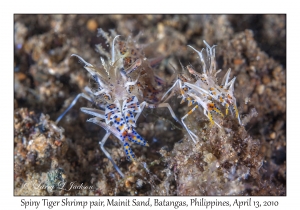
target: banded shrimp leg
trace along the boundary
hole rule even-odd
[[[91,122],[97,125],[98,125],[106,130],[106,134],[104,136],[100,142],[99,140],[100,147],[103,152],[105,155],[111,162],[116,170],[121,176],[123,178],[125,177],[121,170],[120,169],[114,161],[111,156],[106,150],[104,147],[105,144],[108,138],[111,134],[114,134],[118,139],[122,141],[119,137],[118,132],[114,127],[107,124],[101,121],[101,120],[105,119],[105,112],[101,110],[90,108],[82,107],[81,110],[82,112],[95,116],[94,118],[91,118],[87,120],[87,122]]]
[[[152,108],[150,109],[159,108],[168,108],[171,114],[171,115],[176,121],[177,122],[181,124],[177,117],[176,116],[173,110],[169,104],[170,103],[162,103],[155,105],[157,104],[150,104],[144,101],[140,105],[140,112],[137,113],[135,117],[135,120],[136,122],[142,112],[144,108]]]
[[[194,142],[196,144],[197,141],[199,141],[199,139],[191,130],[187,128],[186,124],[184,123],[184,119],[188,116],[198,108],[198,104],[196,105],[194,105],[196,106],[192,108],[186,115],[181,118],[181,121],[184,127],[190,136],[191,138]],[[194,136],[195,138],[195,139],[193,138]]]
[[[94,103],[94,101],[92,97],[91,97],[93,93],[92,92],[90,88],[86,86],[84,89],[86,93],[81,93],[76,96],[71,103],[63,113],[59,115],[60,116],[56,119],[55,123],[58,124],[60,121],[67,113],[77,102],[79,99],[79,98],[83,97],[84,98],[92,103]]]
[[[198,104],[196,105],[200,105],[202,106],[204,111],[204,115],[208,118],[211,123],[212,126],[215,123],[219,128],[223,128],[215,121],[214,122],[212,115],[211,110],[208,109],[208,108],[211,104],[215,104],[208,101],[203,100],[198,96],[192,93],[188,94],[195,100],[196,100]],[[220,114],[222,116],[223,116],[222,113],[217,113]]]
[[[181,122],[179,122],[186,130],[188,133],[190,137],[193,141],[195,143],[200,139],[189,129],[188,128],[184,122],[184,119],[188,116],[193,112],[195,111],[198,106],[198,104],[184,116],[181,118]],[[182,88],[182,81],[179,79],[177,79],[171,88],[166,92],[162,98],[162,99],[165,98],[168,93],[172,90],[172,91],[168,97],[164,100],[164,102],[171,98],[171,97],[175,95],[175,91],[173,90],[175,87],[181,90]],[[180,90],[181,94],[183,98],[182,103],[186,100],[189,100],[189,104],[190,105],[193,103],[190,103],[192,101],[189,96],[187,97],[184,95],[186,94],[181,91]]]
[[[122,172],[116,164],[109,153],[108,153],[104,147],[105,144],[108,138],[111,134],[113,129],[113,127],[104,123],[99,120],[104,119],[105,119],[104,111],[96,109],[82,107],[81,110],[82,112],[96,116],[95,118],[92,118],[86,121],[91,122],[100,126],[106,130],[106,134],[105,135],[99,143],[101,149],[105,155],[111,162],[116,170],[121,176],[123,178],[124,178],[124,174]],[[64,112],[57,118],[56,123],[57,125],[59,122],[64,116],[76,103],[80,97],[82,97],[93,103],[94,101],[90,96],[84,93],[79,93],[75,98]],[[91,93],[90,89],[87,87],[84,88],[87,93]]]

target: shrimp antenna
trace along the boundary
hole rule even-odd
[[[122,35],[118,35],[113,39],[112,46],[112,58],[111,59],[113,64],[115,61],[115,42],[116,38],[117,38]]]
[[[93,65],[87,62],[81,57],[76,54],[72,54],[71,57],[75,56],[76,57],[78,58],[80,63],[82,63],[86,66],[91,67],[93,67]]]

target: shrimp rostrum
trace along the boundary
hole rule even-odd
[[[177,79],[171,88],[166,92],[162,98],[166,98],[165,101],[177,93],[182,98],[181,103],[188,102],[188,106],[195,105],[186,115],[181,118],[182,123],[191,138],[194,142],[198,141],[198,137],[189,129],[184,122],[184,119],[198,108],[202,108],[204,114],[209,120],[211,125],[215,124],[220,127],[220,118],[225,117],[219,106],[223,106],[225,110],[225,115],[227,115],[229,110],[238,119],[239,125],[241,122],[236,104],[236,100],[233,94],[234,90],[234,84],[236,77],[229,81],[231,69],[228,70],[222,80],[220,85],[218,84],[217,75],[221,70],[216,71],[215,45],[211,47],[204,41],[206,48],[206,56],[203,55],[203,48],[200,52],[191,46],[188,47],[192,48],[199,56],[202,67],[202,73],[197,72],[190,64],[186,68],[190,75],[189,75],[183,67],[183,73],[177,75]]]
[[[104,144],[112,133],[122,144],[127,160],[132,161],[136,161],[135,155],[130,146],[131,142],[137,144],[144,146],[149,146],[145,139],[135,130],[137,120],[144,108],[150,108],[165,107],[169,109],[174,119],[178,121],[172,109],[167,103],[155,104],[150,104],[143,100],[143,89],[140,74],[135,74],[134,78],[130,76],[135,72],[139,72],[142,67],[151,67],[143,63],[142,54],[140,50],[135,48],[133,42],[126,42],[118,41],[119,36],[115,35],[113,39],[100,29],[100,33],[106,38],[111,47],[111,53],[105,53],[106,59],[101,58],[102,66],[99,68],[87,62],[79,56],[74,54],[72,56],[77,57],[92,77],[96,84],[96,88],[92,89],[88,87],[85,88],[85,92],[78,95],[64,113],[57,119],[57,123],[76,102],[78,98],[83,97],[96,105],[96,108],[81,107],[81,111],[94,117],[87,121],[100,126],[106,130],[106,134],[99,143],[101,149],[120,175],[124,178],[124,175],[104,147]],[[101,46],[98,46],[98,51],[103,54]]]

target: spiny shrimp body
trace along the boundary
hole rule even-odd
[[[213,117],[213,113],[214,113],[222,117],[225,117],[218,105],[219,104],[225,107],[225,114],[227,115],[229,109],[233,111],[235,116],[238,120],[240,125],[241,122],[237,108],[236,104],[236,100],[233,94],[234,88],[235,76],[229,83],[230,68],[226,73],[220,85],[218,85],[216,76],[221,70],[216,71],[215,50],[215,45],[211,47],[204,41],[206,47],[206,51],[208,62],[205,62],[202,52],[203,50],[200,52],[190,46],[192,49],[198,53],[202,66],[202,74],[195,71],[191,65],[187,66],[187,70],[193,77],[188,76],[186,73],[178,74],[177,79],[173,85],[165,94],[163,98],[172,90],[172,92],[165,101],[176,93],[173,91],[179,92],[179,96],[182,98],[181,103],[188,101],[188,106],[195,105],[185,116],[181,118],[181,121],[191,138],[195,143],[198,139],[197,135],[195,135],[192,131],[188,129],[184,122],[184,119],[198,108],[202,107],[205,115],[210,121],[211,125],[215,124],[220,127],[219,123],[216,122]]]
[[[118,173],[124,178],[124,175],[104,147],[104,145],[109,136],[112,134],[122,143],[127,160],[136,162],[135,155],[130,147],[130,142],[145,146],[149,146],[147,142],[139,135],[135,129],[137,120],[144,108],[153,108],[164,107],[169,109],[173,118],[179,122],[169,104],[168,103],[150,104],[147,102],[157,101],[156,96],[158,92],[152,83],[157,80],[151,68],[151,62],[146,62],[142,52],[139,48],[135,46],[135,41],[129,38],[126,42],[117,40],[120,35],[115,35],[113,39],[105,32],[99,28],[99,33],[106,39],[111,48],[111,54],[109,54],[98,44],[97,51],[106,56],[107,62],[101,57],[102,67],[98,68],[87,62],[79,56],[74,54],[72,55],[78,58],[80,62],[84,64],[84,68],[88,71],[96,83],[97,88],[93,90],[87,86],[84,93],[79,94],[65,111],[56,121],[57,124],[60,120],[76,102],[78,98],[83,97],[97,106],[97,108],[92,108],[82,107],[81,111],[94,117],[87,121],[98,125],[105,129],[107,133],[99,143],[101,149],[114,166]]]

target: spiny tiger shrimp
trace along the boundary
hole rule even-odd
[[[229,110],[233,113],[238,120],[240,125],[242,125],[239,115],[236,103],[236,100],[233,94],[234,90],[234,83],[237,77],[234,77],[230,82],[229,79],[231,69],[228,69],[220,85],[218,85],[217,80],[217,75],[221,70],[216,71],[216,65],[215,50],[216,44],[210,47],[204,39],[204,43],[206,46],[206,62],[202,54],[203,48],[200,53],[196,49],[189,45],[188,46],[198,53],[202,66],[202,73],[197,73],[191,65],[189,65],[186,67],[188,71],[193,77],[193,78],[188,75],[183,67],[183,73],[177,75],[177,79],[171,88],[166,92],[162,98],[165,98],[170,92],[170,95],[163,101],[167,101],[170,97],[179,92],[180,97],[182,98],[181,103],[188,102],[188,106],[195,105],[186,115],[181,118],[181,122],[187,131],[192,140],[196,143],[198,137],[190,130],[188,128],[184,122],[184,119],[198,108],[202,107],[205,115],[210,121],[211,125],[215,124],[220,127],[219,123],[213,118],[213,112],[220,116],[224,118],[224,114],[221,111],[218,105],[219,104],[225,107],[225,114],[227,115]]]
[[[93,91],[90,87],[85,87],[84,92],[77,95],[77,96],[65,111],[60,115],[56,121],[57,124],[61,119],[75,104],[81,96],[96,105],[96,108],[81,107],[81,111],[95,117],[86,120],[100,126],[106,130],[106,134],[99,143],[101,149],[120,175],[124,178],[124,175],[104,147],[105,143],[112,133],[123,145],[127,160],[136,161],[135,155],[130,146],[130,142],[145,146],[149,146],[145,139],[135,130],[137,120],[142,112],[144,108],[156,108],[163,107],[168,108],[173,118],[178,122],[180,122],[175,115],[172,109],[168,103],[164,103],[152,104],[147,102],[157,101],[156,96],[158,91],[151,82],[159,80],[153,73],[151,67],[151,62],[157,62],[157,59],[148,61],[144,57],[141,49],[137,47],[135,42],[130,37],[126,42],[118,40],[120,35],[116,35],[112,38],[100,28],[99,33],[106,39],[111,48],[111,53],[106,53],[101,46],[97,45],[97,50],[107,58],[107,62],[101,57],[102,66],[99,68],[87,62],[81,57],[75,54],[71,55],[78,58],[80,62],[84,64],[84,68],[88,71],[96,83],[97,88]]]

